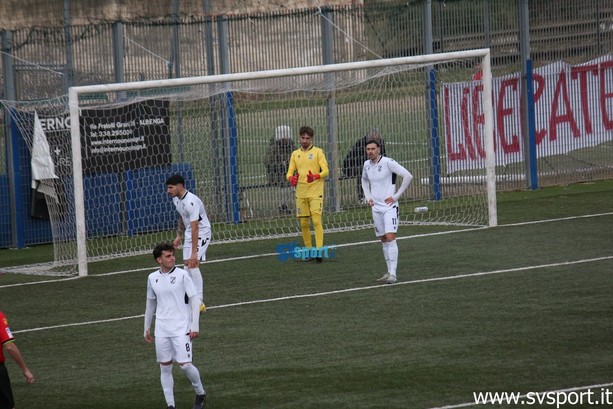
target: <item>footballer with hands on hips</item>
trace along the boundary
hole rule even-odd
[[[189,273],[183,269],[175,266],[174,245],[170,243],[160,243],[153,249],[153,256],[160,268],[149,275],[147,281],[147,290],[144,326],[144,338],[147,343],[155,342],[156,358],[160,368],[160,381],[168,409],[175,409],[173,369],[173,362],[177,363],[182,371],[191,383],[196,396],[193,408],[200,409],[204,407],[206,400],[206,392],[203,386],[198,368],[192,364],[193,355],[192,340],[199,336],[199,300],[197,291]],[[150,330],[153,320],[155,314],[155,338],[151,334]]]
[[[180,175],[176,174],[169,177],[166,182],[167,193],[171,197],[179,215],[177,233],[177,235],[173,242],[175,248],[179,248],[181,244],[181,234],[184,233],[183,253],[184,267],[190,274],[198,292],[200,300],[200,312],[207,310],[203,300],[203,281],[202,274],[199,267],[200,263],[206,260],[206,252],[211,240],[211,226],[203,203],[198,196],[188,191],[185,187],[185,179]]]
[[[362,186],[367,203],[371,206],[373,221],[376,235],[382,242],[383,252],[387,267],[387,272],[376,281],[388,284],[393,284],[397,282],[398,247],[396,240],[399,218],[399,207],[398,200],[408,187],[413,177],[409,171],[394,160],[381,154],[381,140],[372,139],[366,142],[366,152],[368,159],[364,164],[362,175]],[[396,176],[402,177],[402,183],[396,192]]]

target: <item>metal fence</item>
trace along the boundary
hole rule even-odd
[[[520,73],[524,70],[524,60],[530,56],[536,69],[561,60],[576,65],[613,52],[613,0],[557,0],[467,0],[447,1],[425,0],[421,2],[368,2],[309,9],[276,11],[233,15],[186,15],[180,13],[155,19],[105,22],[83,25],[70,25],[70,19],[64,19],[67,24],[56,27],[33,27],[0,32],[1,49],[0,68],[0,100],[38,101],[66,94],[69,86],[131,81],[137,81],[287,68],[481,48],[491,48],[493,74],[497,77]],[[547,171],[564,177],[549,177],[550,183],[569,182],[610,176],[613,159],[598,157],[597,171],[575,172],[564,168],[566,159],[558,166],[555,159],[546,161]],[[6,192],[19,188],[10,186],[12,160],[7,149],[9,130],[6,123],[0,130],[0,182],[9,187]],[[504,188],[526,188],[526,181],[521,181]],[[2,204],[10,199],[0,198]]]
[[[424,4],[390,2],[355,4],[317,9],[225,16],[163,18],[159,20],[119,22],[57,27],[34,27],[2,32],[2,99],[30,100],[54,97],[66,93],[68,86],[264,70],[423,54],[429,51],[442,52],[474,48],[491,48],[495,73],[511,72],[520,68],[520,39],[523,29],[529,37],[532,58],[536,67],[561,59],[571,62],[586,61],[611,51],[613,46],[613,2],[606,0],[588,0],[581,2],[570,0],[529,2],[529,27],[520,27],[518,12],[522,0],[431,1],[431,20],[424,24]],[[323,46],[326,35],[331,35],[333,61],[325,61]],[[424,28],[431,30],[431,46],[424,43]]]

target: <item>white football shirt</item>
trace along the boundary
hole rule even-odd
[[[191,221],[198,221],[199,237],[204,237],[211,231],[211,226],[203,203],[199,197],[188,191],[187,190],[183,198],[173,197],[173,202],[183,221],[185,228],[185,238],[191,238]]]
[[[364,164],[362,176],[362,185],[366,200],[374,199],[373,211],[384,212],[392,206],[397,206],[399,198],[408,187],[413,177],[411,173],[405,168],[394,160],[384,156],[379,156],[378,161],[367,160]],[[396,190],[396,176],[402,177],[402,183],[397,192]],[[394,200],[394,204],[389,204],[385,203],[385,199],[391,196]]]
[[[178,267],[174,267],[169,273],[162,273],[159,269],[148,276],[147,289],[147,298],[156,300],[157,304],[156,311],[155,330],[154,335],[157,337],[172,337],[181,336],[187,334],[191,328],[191,311],[189,306],[186,302],[186,297],[192,297],[197,293],[190,274],[184,270]]]

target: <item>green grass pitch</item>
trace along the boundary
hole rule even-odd
[[[470,404],[476,391],[548,391],[612,383],[613,249],[613,180],[528,191],[498,194],[499,227],[446,232],[426,227],[403,227],[399,233],[399,284],[379,287],[374,280],[384,273],[381,247],[370,230],[326,235],[326,244],[338,244],[337,257],[320,264],[278,260],[273,252],[284,239],[210,246],[207,261],[202,267],[208,311],[202,316],[202,336],[195,341],[195,359],[210,397],[209,409],[260,408],[311,409],[372,408],[429,408]],[[89,277],[68,280],[8,274],[0,275],[0,307],[8,316],[19,345],[37,382],[26,386],[15,363],[7,360],[18,408],[145,409],[165,407],[153,347],[142,338],[146,275],[156,267],[150,255],[91,264]],[[49,256],[49,248],[43,246],[21,250],[0,250],[1,265],[29,263]],[[193,391],[182,373],[175,369],[175,394],[178,408],[192,407]]]

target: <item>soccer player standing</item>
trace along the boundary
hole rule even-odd
[[[196,399],[193,409],[203,409],[206,399],[206,393],[201,380],[199,370],[192,363],[192,340],[199,336],[199,301],[197,291],[189,273],[182,269],[175,266],[174,245],[170,243],[160,243],[153,249],[153,256],[160,268],[148,276],[147,285],[147,297],[144,324],[144,337],[146,342],[152,343],[154,338],[149,331],[155,314],[155,343],[157,361],[160,366],[161,373],[160,378],[165,399],[169,409],[175,409],[173,369],[173,362],[177,363],[191,383],[196,395]]]
[[[381,239],[384,257],[387,265],[387,273],[377,280],[389,284],[397,283],[397,273],[398,249],[396,238],[398,226],[399,210],[398,200],[409,185],[413,177],[409,171],[392,159],[381,155],[381,140],[372,139],[366,142],[366,154],[368,159],[364,164],[362,175],[362,187],[364,191],[365,198],[371,207],[376,236]],[[402,183],[396,192],[396,176],[402,177]]]
[[[203,280],[199,265],[201,262],[206,260],[206,252],[211,240],[211,226],[203,203],[198,196],[188,191],[185,187],[185,179],[180,175],[173,175],[166,180],[167,192],[172,199],[177,211],[180,215],[178,223],[177,235],[173,242],[177,249],[181,243],[181,233],[184,232],[185,236],[183,247],[183,252],[184,268],[191,274],[193,282],[197,289],[200,301],[200,311],[203,312],[206,308],[203,302]]]
[[[316,248],[323,247],[324,236],[322,220],[323,206],[324,178],[329,175],[328,163],[323,150],[313,145],[314,132],[312,128],[305,126],[299,129],[300,141],[300,147],[292,152],[286,177],[296,189],[296,214],[300,221],[302,236],[305,247],[312,247],[310,224],[312,222],[315,235]],[[319,263],[323,258],[315,258]],[[305,260],[311,261],[312,257]]]
[[[9,375],[5,363],[4,349],[5,349],[21,369],[27,383],[31,385],[34,381],[34,377],[28,368],[15,341],[9,326],[8,321],[4,313],[0,311],[0,342],[2,346],[0,349],[0,408],[14,409],[15,405]]]

